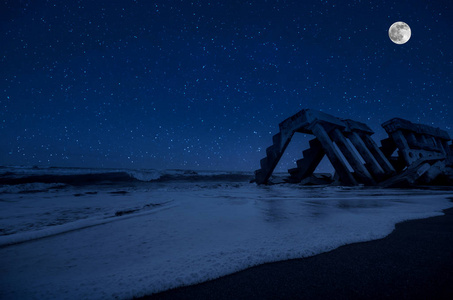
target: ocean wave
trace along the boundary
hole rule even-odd
[[[22,176],[18,177],[14,176],[4,176],[0,178],[0,184],[9,185],[27,184],[34,183],[59,183],[77,186],[95,184],[100,184],[104,183],[106,184],[116,182],[129,182],[135,180],[128,173],[122,172],[113,172],[111,173],[83,174],[63,175],[46,174],[40,175]]]
[[[105,217],[95,217],[77,220],[52,226],[48,226],[37,230],[30,230],[7,235],[0,235],[0,248],[9,245],[16,244],[47,237],[87,228],[124,220],[136,217],[140,217],[155,213],[175,207],[177,204],[159,203],[157,204],[148,205],[142,208],[128,211],[122,211],[118,212],[114,215]]]
[[[253,175],[251,172],[230,172],[208,171],[200,171],[173,169],[175,170],[134,170],[120,169],[116,170],[100,169],[50,168],[41,169],[31,168],[28,169],[24,168],[17,169],[11,168],[6,168],[0,174],[0,185],[20,185],[36,183],[55,184],[65,184],[75,186],[80,186],[98,184],[133,183],[134,182],[169,182],[178,181],[190,182],[209,181],[207,182],[217,181],[236,182],[249,181]]]
[[[55,190],[64,188],[67,185],[60,183],[51,183],[31,182],[33,183],[16,184],[10,185],[6,184],[4,185],[0,185],[0,194],[23,194],[43,192],[47,192],[51,190]]]

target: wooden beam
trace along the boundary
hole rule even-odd
[[[406,139],[400,130],[399,130],[392,132],[391,135],[392,138],[395,142],[407,165],[409,165],[413,162],[418,159],[413,154],[411,155],[410,151],[407,150],[410,149],[410,148]]]
[[[365,134],[361,134],[360,136],[362,140],[367,147],[373,155],[377,161],[386,173],[386,174],[390,175],[396,173],[395,169],[393,167],[389,161],[382,152],[374,141],[369,135]]]
[[[325,154],[321,144],[318,139],[313,139],[310,143],[310,148],[303,151],[303,158],[297,161],[297,168],[289,171],[294,182],[299,182],[303,179],[313,174],[314,171],[319,164],[322,160]]]
[[[320,122],[315,122],[311,127],[313,133],[318,139],[322,145],[325,151],[328,158],[340,177],[341,182],[346,185],[357,185],[357,183],[348,169],[345,163],[341,158],[333,143],[328,134]]]
[[[366,166],[368,166],[370,171],[375,178],[379,180],[385,176],[385,173],[383,169],[379,164],[373,155],[370,151],[366,146],[361,137],[355,132],[351,132],[348,137],[354,146],[367,163]]]
[[[376,183],[371,175],[362,163],[359,158],[356,154],[351,146],[338,128],[335,128],[331,133],[332,137],[348,162],[354,170],[363,183],[371,185],[375,185]]]

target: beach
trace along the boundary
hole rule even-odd
[[[342,295],[346,298],[394,295],[401,289],[401,293],[412,292],[414,287],[428,291],[429,296],[445,292],[445,288],[436,288],[450,276],[452,251],[451,214],[453,192],[448,190],[392,189],[362,187],[278,185],[257,185],[245,180],[251,174],[219,171],[189,172],[182,170],[134,170],[9,168],[4,170],[3,185],[0,190],[0,274],[4,274],[0,281],[0,299],[131,299],[154,294],[158,297],[219,298],[322,298]],[[195,287],[176,290],[172,289],[191,285]]]
[[[453,208],[444,210],[445,215],[399,223],[391,234],[382,239],[342,246],[332,251],[307,258],[264,264],[211,281],[187,287],[183,287],[145,297],[139,299],[453,299]]]

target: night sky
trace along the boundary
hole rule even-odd
[[[219,170],[256,170],[282,120],[306,107],[366,123],[376,132],[373,138],[377,141],[387,136],[379,124],[395,116],[441,128],[453,134],[453,1],[196,1],[95,0],[77,1],[10,0],[0,2],[0,164],[42,166]],[[406,44],[396,45],[388,38],[388,29],[396,20],[405,22],[412,28],[412,37]],[[284,169],[302,156],[297,140],[281,164]],[[301,144],[310,138],[300,135]]]

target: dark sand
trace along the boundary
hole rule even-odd
[[[343,246],[332,251],[311,257],[261,265],[211,281],[192,286],[179,288],[142,298],[145,299],[344,299],[453,299],[453,209],[447,209],[444,216],[404,222],[396,225],[396,230],[384,239]]]

